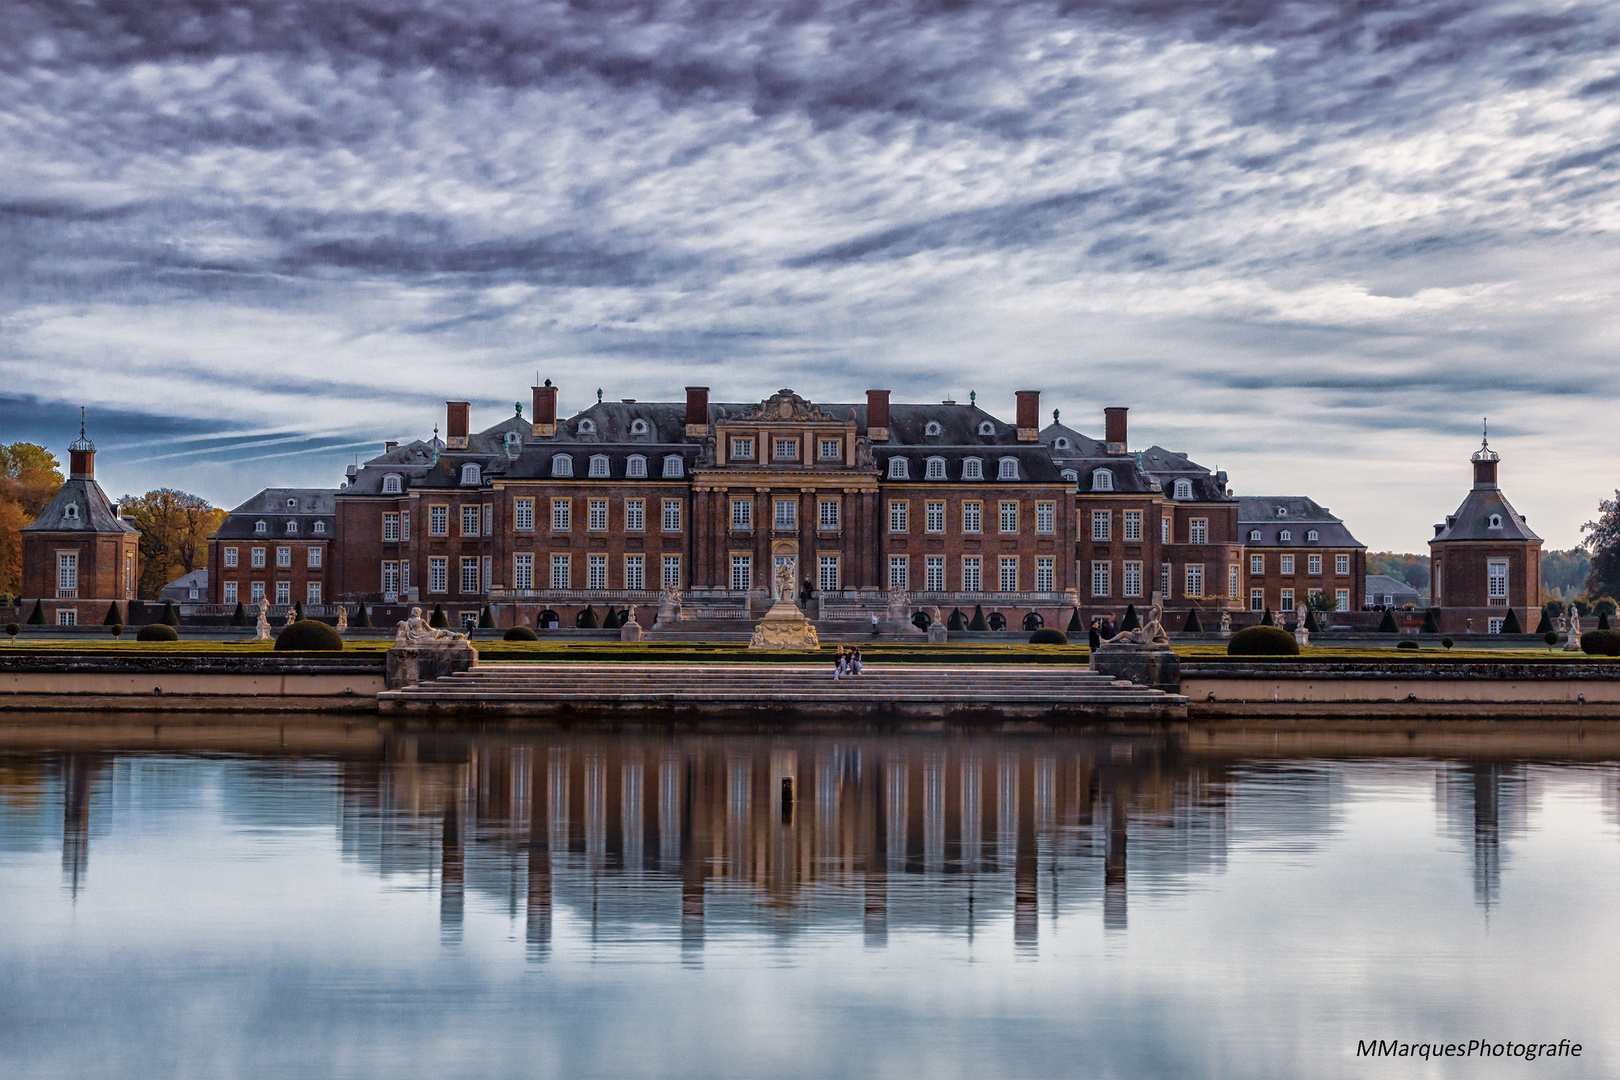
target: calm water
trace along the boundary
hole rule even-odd
[[[379,735],[372,729],[246,731],[53,728],[0,734],[0,1077],[561,1077],[1600,1076],[1620,1071],[1620,734],[1538,728],[1539,758],[1513,756],[1507,737],[1292,738],[1262,730],[1182,738],[895,736]],[[1356,1041],[1578,1040],[1580,1060],[1358,1061]]]

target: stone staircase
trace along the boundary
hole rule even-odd
[[[908,720],[1029,720],[1068,721],[1185,719],[1187,698],[1112,679],[1079,666],[1033,665],[913,665],[867,666],[864,674],[834,681],[830,664],[763,664],[491,663],[428,682],[378,694],[383,713],[450,713],[567,718],[626,719],[659,715],[684,722],[707,719],[782,719],[798,716]]]

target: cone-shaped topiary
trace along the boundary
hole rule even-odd
[[[235,607],[230,622],[232,626],[240,627],[252,625],[246,613],[244,604],[238,602]]]
[[[1504,634],[1520,634],[1524,632],[1521,624],[1514,609],[1509,608],[1500,632]],[[1600,619],[1599,629],[1605,629]]]
[[[538,641],[538,635],[528,626],[519,624],[510,628],[503,634],[503,639],[507,641]]]
[[[1133,603],[1127,605],[1125,616],[1118,628],[1118,632],[1123,633],[1127,631],[1138,629],[1140,625],[1139,617]]]
[[[322,621],[311,619],[295,620],[277,635],[274,651],[342,651],[344,647],[343,639],[336,629]]]
[[[1078,607],[1071,609],[1071,617],[1066,628],[1066,633],[1084,633],[1085,629],[1078,612]]]
[[[179,625],[178,614],[172,600],[166,598],[159,622],[168,626],[174,627]]]
[[[618,613],[610,604],[606,610],[602,620],[602,628],[609,629],[616,629],[620,626]]]
[[[1041,628],[1034,631],[1029,638],[1029,644],[1046,644],[1067,645],[1067,637],[1063,632],[1053,628]]]
[[[986,631],[990,628],[982,610],[982,605],[976,604],[974,613],[968,624],[968,630],[973,631]]]
[[[103,621],[103,625],[111,626],[122,622],[116,601],[111,603]]]
[[[301,621],[305,618],[304,606],[301,601],[295,601],[294,606],[294,622]]]
[[[1317,616],[1317,612],[1313,609],[1307,609],[1305,624],[1306,631],[1310,633],[1317,633],[1321,631],[1320,623]]]
[[[598,628],[601,624],[593,605],[588,604],[586,608],[580,612],[576,619],[576,626],[580,628]]]
[[[1264,611],[1262,619],[1259,625],[1268,626],[1275,626],[1275,621],[1271,610],[1268,605]]]
[[[1601,630],[1606,630],[1611,629],[1608,619],[1608,615],[1606,611],[1600,611],[1597,624],[1596,629]]]
[[[373,624],[369,612],[367,603],[363,601],[359,605],[357,613],[352,625],[356,627],[365,627],[370,628]]]
[[[1424,621],[1420,631],[1425,634],[1439,634],[1439,628],[1434,608],[1426,609]]]
[[[25,621],[29,625],[45,625],[45,619],[41,601],[37,600],[31,613]]]
[[[429,617],[429,625],[433,628],[448,628],[448,620],[441,604],[436,603]]]
[[[1548,606],[1545,604],[1541,610],[1541,616],[1537,626],[1535,632],[1543,635],[1549,632],[1553,632]]]
[[[1276,626],[1258,625],[1237,631],[1228,642],[1228,655],[1241,656],[1291,656],[1299,654],[1299,646],[1293,635]]]
[[[968,625],[967,618],[959,607],[954,609],[947,620],[947,629],[952,632],[965,631]]]
[[[177,641],[179,636],[175,628],[169,624],[158,622],[144,627],[138,632],[136,640],[142,642]]]
[[[486,604],[480,615],[478,625],[479,629],[491,629],[495,628],[495,622],[491,606]]]
[[[1183,629],[1186,633],[1201,633],[1203,629],[1198,616],[1197,608],[1193,608],[1189,610]]]
[[[1377,629],[1378,633],[1398,633],[1399,629],[1395,618],[1393,609],[1386,608],[1383,614],[1383,617]]]

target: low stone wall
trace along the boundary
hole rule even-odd
[[[140,655],[50,653],[0,655],[0,710],[239,711],[313,711],[376,712],[376,695],[384,689],[384,657],[334,656],[327,657]]]

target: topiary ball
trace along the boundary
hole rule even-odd
[[[121,637],[125,630],[125,627],[120,623],[116,623],[109,627],[109,632],[116,638]]]
[[[142,628],[136,636],[136,640],[146,642],[173,641],[179,640],[179,634],[173,626],[163,623],[153,623]]]
[[[293,622],[279,633],[274,646],[275,651],[342,651],[344,647],[343,639],[333,627],[319,620],[304,619]]]
[[[1548,630],[1542,636],[1545,643],[1549,646],[1556,645],[1559,636],[1556,631]]]
[[[1228,655],[1239,656],[1290,656],[1299,655],[1299,646],[1293,635],[1282,629],[1274,626],[1257,625],[1237,631],[1229,641],[1227,649]]]
[[[1589,655],[1620,656],[1620,631],[1606,630],[1585,631],[1581,636],[1580,643],[1582,651]]]
[[[1454,645],[1454,640],[1450,635],[1443,637],[1441,643],[1444,648],[1450,650]]]
[[[1419,648],[1419,644],[1415,641],[1405,640],[1398,643],[1396,647],[1402,650],[1415,650]]]
[[[1029,644],[1044,644],[1067,645],[1067,637],[1064,632],[1053,628],[1042,628],[1034,631],[1029,638]]]
[[[502,637],[507,641],[538,641],[538,636],[534,630],[524,625],[516,625],[507,630]]]
[[[6,633],[13,638],[20,633],[21,627],[17,622],[11,622],[6,625]]]

